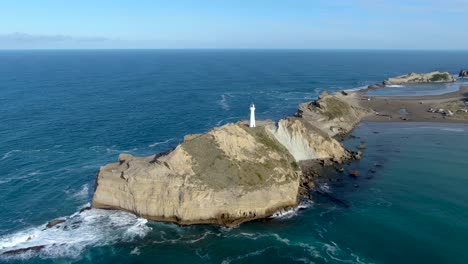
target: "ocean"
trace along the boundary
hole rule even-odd
[[[119,152],[145,156],[169,149],[180,143],[184,135],[203,132],[213,127],[248,118],[250,102],[256,103],[257,118],[276,120],[293,114],[300,103],[315,99],[322,92],[358,88],[409,72],[449,71],[454,74],[467,65],[468,51],[344,51],[322,50],[51,50],[0,51],[0,251],[45,244],[49,246],[40,251],[0,257],[0,263],[285,263],[468,263],[468,172],[468,125],[416,123],[362,123],[344,143],[351,148],[366,143],[363,160],[349,165],[362,174],[355,179],[333,172],[317,179],[312,201],[302,203],[299,209],[280,213],[269,219],[246,223],[235,229],[208,225],[180,227],[174,224],[153,222],[120,211],[90,210],[78,215],[79,209],[89,205],[93,193],[96,173],[101,165],[116,161]],[[413,87],[407,90],[395,87],[385,92],[389,95],[431,94],[454,89],[453,85]],[[57,217],[71,217],[72,226],[44,230],[46,222]],[[456,85],[464,84],[463,78]]]

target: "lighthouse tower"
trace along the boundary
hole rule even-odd
[[[255,105],[252,103],[250,107],[250,125],[248,126],[252,127],[256,127],[255,118]]]

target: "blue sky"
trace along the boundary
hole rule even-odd
[[[3,0],[0,4],[0,49],[59,48],[226,48],[347,49],[468,49],[468,0],[447,0],[443,1],[427,0],[329,0],[325,1],[311,0],[268,1],[264,0],[238,0],[234,1],[214,0],[210,1],[202,0],[159,1],[139,0],[130,1],[114,0],[82,0],[78,1],[54,0]]]

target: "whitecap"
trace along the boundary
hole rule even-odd
[[[89,187],[88,184],[84,184],[77,192],[72,195],[72,197],[81,200],[83,200],[88,198],[89,191]]]
[[[147,146],[151,148],[154,147],[155,147],[159,145],[166,144],[172,141],[176,140],[176,138],[173,138],[163,141],[153,143]]]
[[[6,183],[10,182],[11,179],[3,179],[5,180],[0,180],[0,184]]]
[[[140,255],[140,251],[138,247],[136,247],[129,253],[132,255]]]
[[[466,131],[462,128],[442,128],[440,129],[444,131],[457,132],[462,132]]]
[[[38,170],[27,174],[29,176],[33,176],[41,174],[41,171]]]
[[[343,91],[347,92],[351,92],[367,89],[368,87],[368,85],[364,85],[366,86],[361,86],[353,88],[346,89]]]
[[[12,150],[5,153],[0,160],[4,160],[9,158],[10,157],[15,153],[17,152],[21,152],[21,150],[20,150],[14,149],[16,150]]]
[[[313,202],[309,200],[310,201],[304,201],[302,202],[296,207],[284,210],[284,209],[278,211],[273,214],[270,218],[281,219],[289,219],[297,215],[298,211],[308,208],[313,204]]]
[[[401,88],[406,86],[403,85],[386,85],[386,87],[391,88]]]
[[[318,187],[319,190],[326,193],[331,193],[331,189],[329,184],[327,183],[321,183],[323,184],[319,184]]]
[[[113,244],[121,241],[129,242],[143,237],[152,229],[146,225],[147,220],[126,212],[110,210],[89,209],[64,218],[66,221],[51,228],[46,228],[46,224],[5,235],[0,237],[0,255],[5,252],[18,249],[22,249],[37,246],[44,246],[44,248],[37,251],[32,251],[0,258],[27,258],[35,256],[46,258],[68,257],[73,258],[78,258],[85,248],[92,246],[101,246]]]
[[[223,110],[228,111],[230,108],[229,104],[228,104],[226,96],[228,94],[222,94],[221,96],[221,100],[217,101],[217,102],[221,107]]]

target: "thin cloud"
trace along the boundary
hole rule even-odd
[[[32,34],[16,32],[14,33],[4,34],[0,34],[0,43],[19,43],[17,44],[26,43],[47,43],[68,42],[100,42],[111,41],[111,39],[104,37],[80,37],[65,35],[48,35]]]

